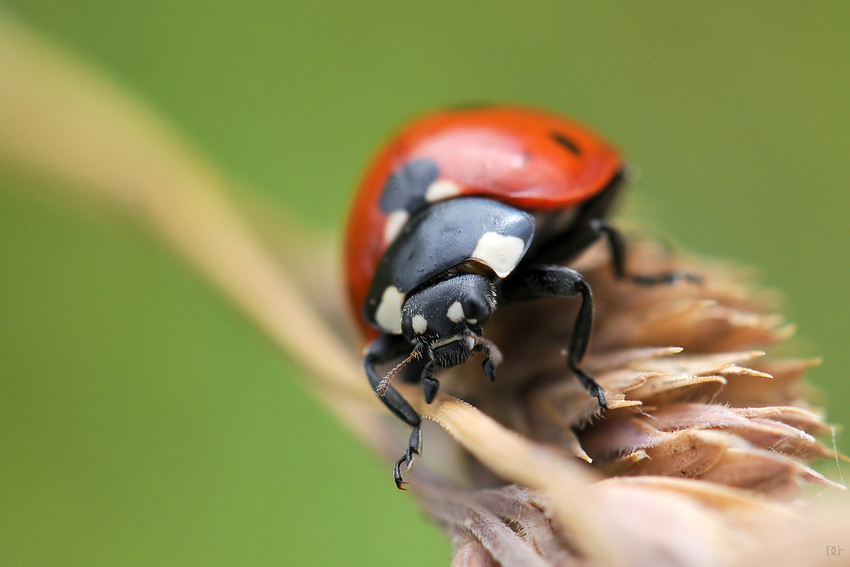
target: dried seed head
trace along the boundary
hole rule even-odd
[[[422,463],[429,468],[411,476],[424,509],[446,528],[455,541],[457,565],[657,564],[733,565],[784,532],[814,536],[827,527],[802,514],[798,499],[804,486],[814,484],[840,491],[844,488],[808,466],[814,461],[838,456],[817,438],[831,431],[819,410],[808,405],[799,379],[812,360],[769,359],[762,350],[788,338],[794,329],[772,312],[773,297],[747,284],[726,266],[677,259],[651,241],[632,245],[628,262],[633,272],[650,274],[678,270],[703,274],[702,285],[686,282],[648,287],[614,279],[604,248],[593,249],[575,264],[592,285],[597,313],[590,350],[583,365],[607,391],[610,409],[604,414],[565,367],[564,353],[576,306],[565,300],[546,300],[496,312],[487,335],[504,349],[505,360],[495,385],[483,384],[476,364],[459,367],[445,380],[446,388],[483,412],[470,415],[468,424],[445,418],[458,408],[443,399],[448,408],[417,407],[446,428],[478,460],[445,459],[461,466],[453,471],[441,466],[444,455],[430,449]],[[486,414],[500,423],[506,436],[469,434]],[[520,434],[521,445],[507,437],[509,429]],[[542,462],[533,456],[534,450],[548,453]],[[546,479],[541,467],[560,479]],[[577,484],[567,491],[557,482]],[[522,489],[506,480],[528,485]],[[468,488],[459,488],[458,476]]]

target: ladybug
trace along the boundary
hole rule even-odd
[[[381,150],[368,169],[353,202],[346,234],[345,263],[349,299],[370,342],[364,352],[364,368],[370,383],[388,409],[413,429],[407,450],[394,466],[394,483],[403,490],[402,465],[409,469],[422,446],[421,417],[389,382],[407,364],[419,374],[427,404],[432,402],[440,388],[434,372],[466,362],[475,351],[484,354],[483,373],[492,382],[503,357],[497,345],[483,337],[484,327],[497,306],[546,297],[580,298],[581,303],[567,347],[566,365],[603,410],[607,407],[604,389],[579,367],[590,340],[593,312],[591,289],[580,273],[565,265],[602,237],[606,236],[616,277],[626,279],[624,241],[619,232],[603,219],[624,178],[625,164],[619,152],[592,131],[572,121],[543,111],[512,107],[489,107],[445,111],[425,116],[408,125]],[[646,285],[698,277],[673,273],[650,277],[630,277],[635,282]],[[381,377],[375,366],[402,360],[392,371]]]

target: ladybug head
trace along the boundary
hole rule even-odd
[[[438,367],[446,368],[463,363],[470,357],[482,331],[481,327],[487,320],[496,306],[495,286],[485,275],[466,273],[428,285],[409,295],[402,308],[402,334],[413,345],[421,344],[430,352],[430,357]]]

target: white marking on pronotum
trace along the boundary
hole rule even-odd
[[[517,265],[523,254],[525,247],[524,241],[518,237],[502,235],[494,232],[486,232],[479,240],[471,256],[475,259],[479,260],[491,268],[499,278],[503,278],[510,274]]]
[[[431,203],[453,197],[460,194],[461,188],[454,182],[450,180],[437,180],[430,184],[426,190],[425,199],[426,201]]]
[[[403,294],[394,286],[390,286],[385,289],[379,305],[375,313],[375,321],[387,332],[397,334],[401,333],[401,319],[402,315],[401,311],[403,298]]]
[[[387,244],[391,243],[397,236],[409,218],[409,213],[405,210],[401,209],[392,212],[387,218],[384,230],[384,243]]]
[[[458,301],[456,301],[450,305],[447,311],[447,316],[451,321],[455,323],[459,323],[464,320],[465,315],[464,314],[461,303]]]
[[[472,351],[474,347],[476,342],[474,338],[471,336],[467,336],[466,340],[468,349]]]
[[[423,334],[427,329],[427,321],[425,317],[419,314],[413,316],[412,321],[412,326],[414,331],[418,334]]]

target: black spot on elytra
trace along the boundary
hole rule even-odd
[[[554,141],[555,141],[575,155],[577,156],[581,155],[581,151],[575,142],[561,134],[557,133],[553,133],[551,136]]]
[[[384,213],[388,214],[398,210],[406,210],[412,215],[425,206],[425,194],[428,188],[437,178],[439,174],[439,169],[435,162],[428,160],[414,160],[407,163],[401,168],[390,176],[385,185],[379,201],[379,206]]]

